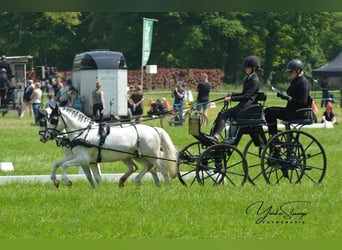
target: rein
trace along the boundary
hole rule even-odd
[[[173,160],[165,158],[151,156],[139,154],[137,153],[131,153],[129,152],[116,149],[113,149],[101,146],[102,147],[92,144],[89,143],[89,146],[93,147],[100,148],[103,150],[107,150],[115,152],[122,153],[130,155],[136,156],[140,158],[141,157],[147,158],[158,159],[167,161],[172,162],[178,162],[177,160]]]
[[[100,137],[100,143],[97,145],[93,144],[86,140],[88,134],[90,129],[95,129],[93,126],[93,121],[90,121],[87,127],[74,130],[70,131],[65,131],[61,132],[56,129],[58,125],[58,120],[53,120],[56,118],[52,118],[50,122],[51,124],[55,125],[55,128],[48,128],[45,120],[45,131],[41,131],[38,133],[44,133],[48,132],[53,131],[52,135],[54,136],[53,139],[61,135],[66,135],[71,134],[76,132],[80,132],[74,139],[65,145],[62,143],[56,141],[57,145],[67,146],[72,148],[79,145],[87,147],[94,147],[98,149],[97,162],[101,162],[101,150],[106,150],[135,156],[138,158],[144,157],[145,158],[158,159],[167,161],[172,162],[178,162],[178,160],[174,160],[170,159],[141,154],[140,149],[140,137],[137,129],[134,124],[131,125],[135,128],[137,135],[137,145],[138,151],[137,153],[133,153],[117,149],[107,148],[109,147],[103,147],[103,143],[101,143],[101,134]],[[62,115],[58,115],[62,120],[64,124],[65,128],[67,128],[67,125]],[[88,133],[86,133],[84,138],[79,138],[87,129]],[[103,125],[99,123],[99,129],[100,131]]]

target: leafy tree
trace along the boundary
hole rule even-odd
[[[85,51],[96,49],[107,49],[117,51],[122,51],[125,55],[129,69],[139,69],[141,65],[141,54],[143,17],[153,18],[160,21],[154,23],[152,49],[148,64],[156,64],[160,67],[195,68],[216,68],[223,69],[225,73],[225,83],[241,83],[244,73],[241,66],[245,57],[254,54],[260,57],[263,70],[260,75],[264,83],[269,84],[288,82],[288,75],[284,72],[287,62],[293,58],[298,58],[304,61],[306,74],[310,78],[312,69],[318,68],[336,56],[342,50],[342,14],[338,12],[319,12],[315,13],[301,12],[294,13],[280,12],[160,12],[153,13],[87,12],[44,12],[22,13],[0,12],[0,28],[3,34],[0,38],[0,53],[8,55],[33,55],[35,65],[57,66],[59,70],[71,70],[75,54]]]
[[[38,12],[36,13],[1,13],[0,16],[1,22],[0,26],[5,35],[5,39],[1,40],[0,43],[3,53],[10,55],[32,55],[34,59],[35,65],[57,65],[62,67],[63,69],[65,61],[70,62],[70,60],[66,60],[71,54],[70,45],[76,38],[74,27],[80,24],[79,19],[80,13],[69,12],[65,13],[60,13],[56,12],[52,13],[44,13]],[[71,66],[68,62],[68,68]]]

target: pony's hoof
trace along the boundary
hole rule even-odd
[[[119,187],[124,187],[124,184],[126,180],[126,178],[122,177],[119,179],[119,185],[118,183]]]
[[[54,182],[54,186],[57,188],[59,188],[60,184],[60,181],[59,180],[55,180]]]
[[[66,182],[66,186],[69,188],[73,187],[72,186],[72,182],[73,181],[69,180]]]
[[[135,186],[138,187],[139,187],[143,184],[140,182],[135,182]]]

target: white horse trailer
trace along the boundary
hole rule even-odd
[[[103,119],[110,119],[111,115],[126,116],[128,115],[127,101],[127,67],[124,55],[120,52],[116,52],[104,50],[99,51],[94,51],[84,52],[76,55],[73,63],[72,80],[73,84],[78,91],[81,97],[84,97],[85,101],[84,106],[84,113],[88,116],[92,116],[91,98],[92,92],[96,87],[96,82],[100,82],[102,85],[102,89],[104,93],[105,107]]]

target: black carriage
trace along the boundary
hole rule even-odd
[[[297,184],[308,180],[318,184],[322,181],[325,175],[327,164],[326,156],[322,145],[310,134],[300,129],[304,126],[312,124],[315,119],[315,115],[311,108],[311,97],[308,101],[308,108],[298,110],[293,117],[302,117],[283,121],[285,130],[268,139],[267,125],[263,115],[264,105],[267,96],[263,93],[258,94],[258,103],[240,111],[236,119],[227,121],[227,126],[218,142],[202,132],[199,118],[191,117],[189,121],[189,133],[198,140],[188,145],[179,152],[178,177],[182,184],[188,186],[196,182],[202,185],[209,184],[213,185],[224,184],[240,185],[249,182],[254,184],[266,181],[269,184],[276,184],[284,181]],[[238,149],[238,145],[243,135],[249,135],[250,139],[242,150]],[[226,102],[221,111],[227,108]]]
[[[22,106],[24,90],[27,80],[26,76],[27,72],[27,65],[28,63],[32,64],[32,56],[28,55],[29,56],[13,56],[5,57],[8,62],[10,62],[11,72],[12,70],[12,78],[9,79],[9,86],[6,97],[0,94],[0,113],[3,115],[11,111],[16,111],[20,116]]]
[[[20,115],[22,107],[23,98],[24,90],[21,88],[10,88],[8,91],[7,95],[5,98],[1,98],[0,96],[0,112],[2,115],[3,116],[10,111],[17,111],[18,113],[18,115]]]

